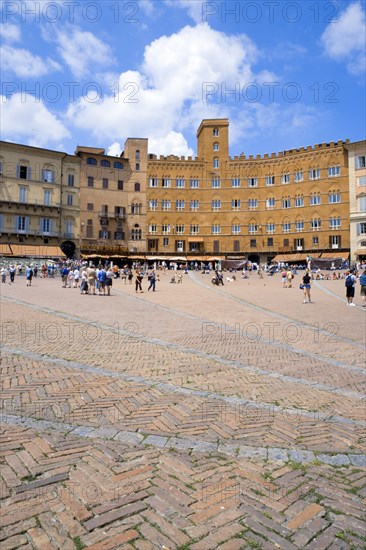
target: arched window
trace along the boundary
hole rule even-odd
[[[219,136],[219,130],[218,128],[214,128],[213,131],[213,136]]]
[[[135,160],[140,160],[140,150],[136,150],[135,153]]]
[[[134,191],[136,192],[140,192],[140,187],[141,187],[139,182],[135,182],[134,187]]]
[[[123,163],[119,162],[120,161],[115,161],[114,164],[114,168],[117,169],[123,169]]]
[[[141,240],[142,236],[142,232],[140,228],[139,224],[135,224],[132,230],[131,231],[131,240]]]
[[[140,171],[140,163],[136,163],[135,168],[136,171]]]
[[[213,166],[215,169],[219,168],[219,160],[216,156],[213,160]]]
[[[213,145],[213,149],[214,151],[218,151],[219,149],[219,143],[217,142],[216,141]]]
[[[88,157],[86,162],[87,162],[88,165],[97,165],[97,163],[96,159],[92,158],[93,157]]]
[[[110,161],[104,159],[100,161],[100,166],[105,167],[110,167]]]

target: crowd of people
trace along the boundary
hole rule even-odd
[[[246,262],[242,269],[221,269],[221,262],[198,262],[182,263],[172,262],[168,263],[164,261],[156,262],[152,266],[147,262],[133,262],[131,266],[127,265],[120,267],[109,262],[94,264],[83,259],[54,262],[45,262],[39,265],[28,263],[3,264],[0,269],[1,282],[6,284],[8,276],[10,284],[14,283],[16,277],[25,275],[26,285],[31,287],[33,278],[53,278],[56,274],[61,274],[62,288],[78,288],[81,294],[102,295],[110,296],[114,279],[120,278],[124,284],[134,285],[136,293],[144,293],[142,281],[147,277],[148,285],[147,291],[156,292],[156,285],[160,280],[160,274],[169,275],[173,272],[170,282],[182,283],[183,279],[182,274],[188,273],[188,269],[212,275],[211,282],[216,285],[224,285],[224,280],[229,283],[236,283],[239,278],[246,279],[256,274],[262,280],[264,274],[271,275],[279,272],[283,288],[293,288],[295,276],[299,274],[299,270],[306,269],[299,285],[304,294],[303,303],[311,303],[311,285],[314,280],[337,280],[344,279],[346,290],[346,304],[352,307],[356,306],[353,302],[357,284],[359,284],[362,306],[366,308],[366,263],[359,262],[347,270],[330,271],[301,266],[279,263],[274,265],[258,264]],[[236,271],[240,271],[240,277],[235,276]]]

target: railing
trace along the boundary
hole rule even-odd
[[[115,218],[116,219],[120,219],[125,220],[126,218],[126,213],[115,213],[117,212],[111,213],[101,211],[98,215],[100,219],[101,218],[106,218],[111,219]]]
[[[0,203],[5,203],[17,205],[19,207],[30,207],[39,206],[49,208],[60,208],[62,204],[58,203],[55,203],[45,204],[44,201],[37,200],[27,201],[15,200],[11,200],[3,198],[0,198]]]
[[[26,235],[30,235],[44,237],[58,237],[61,235],[57,232],[45,232],[33,229],[30,229],[20,230],[16,228],[10,228],[4,227],[6,228],[1,228],[0,233],[7,234]]]

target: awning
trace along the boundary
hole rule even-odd
[[[204,238],[202,237],[200,237],[196,236],[198,237],[187,238],[188,242],[203,242],[204,240]]]
[[[297,254],[280,254],[275,256],[272,260],[272,262],[292,262],[303,261],[310,257],[313,259],[315,259],[319,258],[319,254],[307,253],[299,253]]]
[[[12,252],[10,246],[7,244],[0,244],[0,254],[2,255],[11,256],[12,254]]]
[[[354,252],[357,256],[365,256],[366,254],[366,248],[362,249],[359,249]]]
[[[137,260],[145,260],[145,256],[143,255],[131,255],[133,256],[128,256],[128,259]]]
[[[146,256],[146,260],[151,261],[163,261],[167,259],[166,257],[160,256]]]
[[[209,262],[224,260],[223,259],[225,258],[212,256],[210,257],[209,257],[205,260]]]
[[[47,246],[25,245],[16,245],[10,244],[9,246],[14,257],[22,257],[26,256],[31,257],[39,257],[50,258],[54,257],[56,258],[65,257],[65,255],[62,251],[60,247],[56,246]]]
[[[186,256],[182,257],[184,256],[178,256],[174,257],[170,257],[166,258],[167,260],[172,261],[181,261],[185,262],[187,261],[187,257]]]
[[[349,252],[345,251],[347,252],[328,252],[322,253],[321,258],[328,258],[333,259],[331,258],[339,259],[337,258],[343,259],[347,259],[349,256]]]

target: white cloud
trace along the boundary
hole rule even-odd
[[[183,135],[174,131],[170,131],[164,136],[158,138],[152,137],[149,140],[149,152],[155,153],[157,150],[159,155],[173,155],[194,156],[195,154],[193,150],[189,147],[187,142]]]
[[[9,23],[3,23],[0,28],[0,35],[3,41],[10,42],[19,42],[21,38],[21,35],[20,26]]]
[[[165,150],[165,144],[171,140],[178,154],[187,154],[188,149],[184,139],[169,133],[173,130],[183,131],[191,124],[193,113],[215,111],[217,117],[227,108],[222,102],[220,94],[221,86],[231,89],[237,82],[244,83],[255,81],[257,77],[252,73],[251,64],[256,58],[257,52],[255,45],[244,35],[230,36],[212,29],[205,23],[194,27],[187,26],[171,36],[162,36],[145,48],[144,60],[140,71],[128,71],[120,75],[118,86],[114,86],[115,95],[106,94],[99,103],[88,103],[84,98],[70,105],[67,115],[69,120],[77,127],[90,131],[99,138],[119,139],[123,130],[125,136],[154,136],[156,140],[157,154]],[[207,88],[207,83],[217,91],[207,104],[205,92]],[[262,73],[261,77],[270,78],[270,73]],[[213,108],[214,103],[220,104]],[[196,117],[193,124],[197,123]]]
[[[6,140],[26,142],[30,145],[33,145],[42,147],[47,146],[51,142],[58,142],[65,138],[70,137],[70,133],[60,120],[56,116],[49,112],[42,101],[37,101],[35,97],[27,94],[15,94],[8,99],[3,96],[0,97],[2,105],[1,132],[2,137]]]
[[[321,41],[325,49],[326,54],[331,58],[337,61],[346,61],[348,71],[353,75],[364,74],[366,67],[365,61],[366,53],[365,39],[366,33],[365,13],[360,2],[356,2],[349,5],[339,18],[338,22],[330,23],[325,30],[321,37]]]
[[[83,31],[78,28],[60,29],[56,34],[56,40],[58,44],[57,49],[61,57],[76,77],[83,77],[88,75],[95,74],[96,69],[102,67],[106,70],[110,65],[114,63],[114,59],[110,46],[92,34],[91,32]]]
[[[112,156],[120,156],[122,150],[121,146],[119,142],[113,142],[115,143],[111,144],[107,150],[107,155]]]
[[[203,22],[203,12],[205,15],[204,5],[207,4],[207,13],[211,13],[210,4],[195,0],[164,0],[164,3],[169,7],[186,9],[189,16],[197,23]],[[215,10],[216,2],[212,3]]]
[[[43,76],[53,71],[57,71],[61,69],[61,66],[55,61],[50,58],[42,59],[41,57],[34,55],[28,50],[18,48],[14,48],[8,45],[5,45],[0,47],[0,55],[2,66],[2,71],[7,71],[21,77],[38,77]]]

